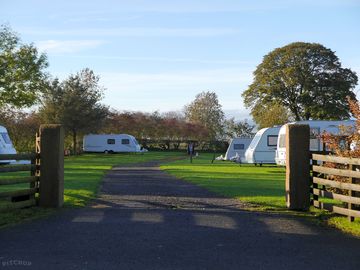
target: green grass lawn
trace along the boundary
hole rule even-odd
[[[255,206],[264,210],[273,209],[285,209],[285,185],[284,181],[285,173],[285,168],[270,165],[258,166],[244,164],[240,165],[232,162],[220,161],[215,161],[211,164],[212,154],[201,154],[198,158],[194,159],[192,164],[187,160],[181,160],[161,165],[161,168],[169,173],[203,187],[226,196],[240,199],[245,202],[251,203]]]
[[[288,211],[285,202],[285,168],[269,165],[265,165],[261,167],[248,164],[241,165],[225,161],[217,161],[211,163],[213,154],[201,154],[198,158],[194,159],[192,164],[188,160],[181,160],[163,164],[160,168],[177,177],[195,184],[222,195],[234,198],[239,199],[252,205],[248,210],[271,211],[280,211],[287,214],[300,215],[310,218],[314,221],[319,222],[323,222],[347,232],[360,236],[360,223],[359,219],[352,223],[348,222],[347,217],[340,217],[325,211],[321,211],[312,207],[309,212],[302,212]]]
[[[149,152],[142,154],[86,154],[79,156],[65,157],[64,188],[64,207],[81,207],[86,205],[90,199],[94,198],[98,191],[101,180],[106,172],[116,165],[124,165],[134,163],[138,163],[150,161],[159,161],[171,158],[183,157],[185,153],[173,152]],[[33,208],[23,209],[0,213],[0,227],[10,224],[16,223],[25,220],[47,215],[56,211],[49,209],[42,209],[34,206]],[[6,191],[27,188],[29,184],[21,184],[19,185],[14,185],[0,186],[0,191]],[[4,173],[0,174],[0,178],[10,178],[29,175],[29,172],[18,172],[16,173]]]

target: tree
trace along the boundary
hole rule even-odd
[[[30,112],[25,112],[17,109],[11,108],[0,108],[0,123],[6,127],[9,133],[11,139],[17,152],[33,152],[35,148],[35,135],[38,131],[41,123],[38,113],[34,111]]]
[[[229,139],[236,137],[251,137],[254,135],[253,128],[254,130],[254,125],[250,125],[247,121],[248,120],[240,121],[236,122],[234,118],[230,118],[230,119],[225,121],[225,134],[228,140]]]
[[[109,133],[126,133],[134,135],[143,145],[145,148],[149,141],[154,144],[163,148],[170,149],[172,145],[176,149],[180,148],[180,143],[192,140],[204,141],[204,140],[208,139],[208,131],[202,124],[185,122],[186,121],[183,115],[177,112],[168,112],[161,114],[157,112],[152,113],[136,112],[126,112],[128,111],[121,112],[112,110],[109,114],[106,120],[106,123],[100,132]]]
[[[94,72],[89,69],[84,69],[75,75],[71,75],[68,79],[61,83],[56,80],[53,81],[43,99],[43,105],[40,111],[43,118],[46,122],[53,122],[60,123],[64,126],[66,131],[72,135],[73,145],[73,150],[76,155],[77,151],[77,137],[79,133],[96,132],[102,125],[108,113],[108,108],[99,102],[102,98],[104,89],[99,84],[99,77],[94,74]]]
[[[162,117],[165,119],[174,119],[182,121],[185,120],[185,116],[184,116],[183,112],[179,111],[170,111],[162,113]]]
[[[254,120],[257,124],[259,128],[271,127],[277,125],[282,125],[289,122],[294,120],[290,113],[289,112],[283,105],[276,102],[274,103],[269,103],[265,105],[263,105],[259,104],[255,105],[252,115]]]
[[[216,93],[207,91],[209,92],[203,92],[197,95],[194,101],[185,107],[184,111],[185,117],[189,122],[194,123],[202,124],[208,129],[209,133],[209,139],[214,140],[223,134],[224,112],[222,111],[222,107],[219,102]]]
[[[42,91],[45,87],[45,80],[47,76],[44,70],[48,65],[47,59],[45,54],[39,54],[36,47],[31,44],[21,44],[19,36],[12,31],[9,26],[1,25],[0,28],[0,107],[6,106],[11,106],[19,108],[32,106],[37,101]]]
[[[268,54],[264,56],[262,63],[257,67],[254,73],[254,81],[243,94],[245,106],[251,108],[253,115],[256,109],[276,103],[280,104],[290,112],[296,120],[323,119],[344,119],[350,116],[347,104],[346,97],[355,98],[355,94],[351,91],[357,85],[357,78],[356,73],[346,68],[342,68],[339,60],[334,52],[320,44],[314,43],[310,43],[296,42],[274,50]]]

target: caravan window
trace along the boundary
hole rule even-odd
[[[234,148],[233,146],[234,150],[244,150],[245,149],[245,145],[243,144],[234,144]]]
[[[3,139],[6,144],[12,144],[12,143],[8,134],[9,133],[1,133],[1,135]]]
[[[276,135],[268,135],[267,138],[267,146],[277,146],[277,142],[278,136]]]
[[[285,134],[281,134],[280,136],[279,143],[279,148],[285,148],[286,146],[286,138]]]
[[[115,144],[115,139],[108,139],[107,142],[107,144]]]
[[[122,139],[121,142],[123,144],[130,144],[130,143],[129,139]]]

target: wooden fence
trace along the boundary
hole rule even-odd
[[[36,164],[37,153],[32,153],[30,154],[14,154],[0,155],[0,161],[9,160],[30,160],[32,164],[24,165],[5,165],[0,168],[0,211],[7,211],[11,209],[27,207],[36,205],[36,200],[39,189],[39,176],[36,175],[36,171],[40,169]],[[26,171],[30,174],[27,176],[13,177],[10,173],[17,172],[21,172]],[[30,184],[26,189],[22,184]],[[14,188],[5,188],[11,185]]]
[[[350,221],[354,221],[354,218],[360,218],[360,159],[354,158],[339,157],[330,155],[316,154],[311,154],[312,164],[312,171],[311,180],[312,186],[311,191],[313,198],[312,202],[315,207],[328,210],[343,215],[348,216]],[[341,203],[327,203],[320,200],[323,198],[333,199]],[[330,163],[331,164],[339,164],[341,168],[335,168],[327,166],[325,165]],[[334,179],[334,177],[341,177],[341,181],[338,179]]]
[[[12,164],[0,166],[0,212],[8,211],[12,209],[21,208],[37,205],[44,207],[61,207],[63,203],[64,184],[63,174],[64,176],[64,135],[61,125],[42,125],[36,137],[36,148],[34,153],[26,154],[4,154],[0,155],[0,161],[25,160],[29,160],[30,164],[23,165],[19,164]],[[28,172],[28,175],[24,175],[19,177],[19,172]]]

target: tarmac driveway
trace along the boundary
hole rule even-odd
[[[100,196],[87,208],[64,211],[58,215],[0,230],[0,269],[165,269],[336,269],[360,269],[360,240],[341,233],[335,230],[314,225],[303,219],[276,214],[249,212],[242,210],[243,204],[239,201],[225,198],[173,177],[159,170],[155,163],[114,168],[105,178]]]

